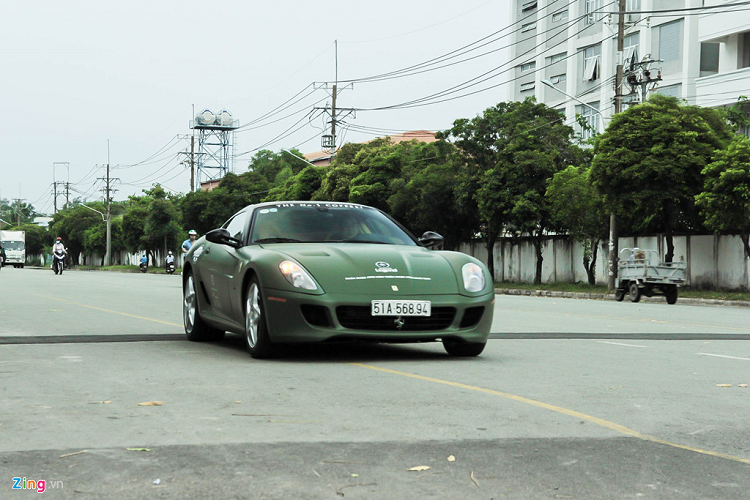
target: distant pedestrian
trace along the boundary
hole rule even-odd
[[[0,244],[0,268],[2,268],[7,257],[6,254],[5,249]]]

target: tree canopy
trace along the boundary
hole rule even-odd
[[[701,222],[695,207],[695,197],[703,188],[702,172],[717,150],[723,149],[732,137],[731,130],[722,114],[714,109],[681,104],[677,99],[656,94],[644,103],[629,108],[613,117],[609,127],[597,138],[591,173],[592,183],[603,196],[606,207],[627,221],[636,232],[661,232],[666,235],[668,249],[664,259],[671,262],[674,252],[672,236],[676,231],[692,231],[700,228]]]

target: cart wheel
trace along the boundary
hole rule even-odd
[[[629,297],[632,303],[638,303],[641,297],[641,292],[636,282],[631,282],[630,286],[629,287]]]
[[[678,294],[678,290],[676,285],[672,285],[665,291],[666,300],[668,304],[674,304],[677,302]]]
[[[619,302],[623,301],[624,298],[626,293],[625,290],[619,288],[615,290],[615,300]]]

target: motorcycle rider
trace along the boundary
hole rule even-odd
[[[65,259],[67,255],[67,250],[62,242],[62,238],[58,236],[55,243],[52,248],[53,260],[53,268],[56,274],[58,273],[58,269],[54,267],[57,261],[59,266],[61,266],[60,271],[65,268]]]
[[[167,256],[165,260],[165,265],[168,272],[170,268],[170,263],[173,267],[175,261],[174,256],[171,250],[169,250]]]
[[[190,249],[194,243],[197,237],[197,233],[195,230],[191,230],[188,232],[189,238],[182,243],[182,249],[183,259]]]

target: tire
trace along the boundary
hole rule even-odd
[[[676,303],[678,298],[678,290],[676,285],[672,285],[666,290],[665,294],[667,303],[671,305]]]
[[[615,290],[615,300],[619,302],[623,301],[624,298],[626,293],[625,290],[619,288]]]
[[[474,343],[451,340],[443,340],[443,347],[450,356],[459,357],[472,357],[477,356],[482,353],[486,345],[486,342],[482,343]]]
[[[183,320],[185,332],[189,341],[218,341],[224,338],[224,332],[208,326],[200,316],[197,291],[194,278],[192,272],[189,272],[183,284]]]
[[[629,290],[629,297],[631,301],[631,302],[636,303],[640,301],[641,296],[641,292],[636,282],[635,281],[630,283]]]
[[[271,342],[268,331],[262,297],[262,292],[256,277],[254,277],[249,281],[245,302],[245,344],[248,351],[253,358],[260,359],[270,358],[274,356],[277,347]]]

